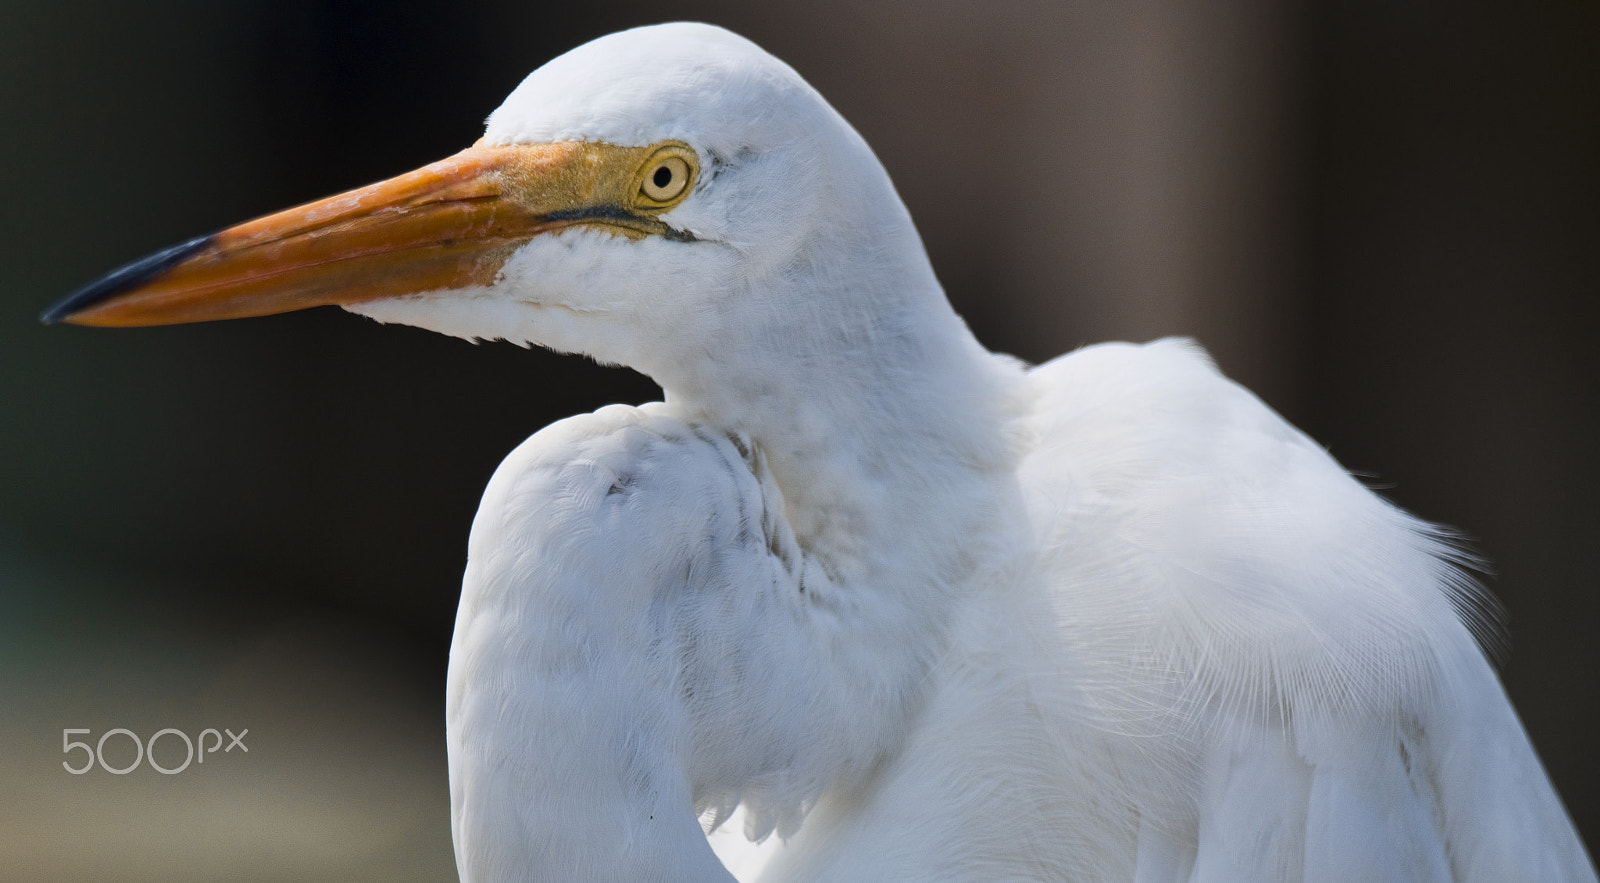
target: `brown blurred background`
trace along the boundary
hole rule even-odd
[[[38,310],[111,266],[199,232],[418,166],[471,143],[485,116],[530,68],[594,35],[665,18],[704,19],[736,29],[794,65],[867,136],[908,201],[951,298],[988,346],[1038,361],[1096,340],[1196,335],[1225,367],[1408,510],[1464,529],[1493,564],[1514,647],[1502,666],[1506,684],[1581,830],[1600,838],[1600,648],[1597,332],[1600,261],[1600,5],[1335,0],[1093,3],[756,4],[700,0],[678,4],[293,0],[124,4],[75,1],[0,4],[0,230],[0,878],[11,880],[433,880],[452,877],[441,692],[467,528],[484,481],[511,446],[555,417],[657,394],[643,377],[503,344],[475,346],[330,310],[234,323],[121,332],[37,325]],[[174,775],[62,771],[62,729],[248,730],[246,745]],[[105,744],[109,764],[132,761],[132,743],[116,735]],[[164,767],[183,761],[182,742],[168,736],[157,748]]]

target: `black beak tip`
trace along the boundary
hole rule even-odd
[[[77,292],[67,298],[42,311],[39,315],[39,320],[42,324],[53,325],[60,323],[79,308],[72,302]]]
[[[49,325],[57,324],[78,312],[117,294],[135,287],[163,273],[180,262],[207,247],[213,238],[210,234],[172,246],[120,267],[77,290],[42,312],[39,318],[42,323]]]

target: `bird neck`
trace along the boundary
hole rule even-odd
[[[903,544],[913,535],[935,545],[961,538],[999,475],[1008,474],[1018,448],[1011,434],[1020,408],[1014,363],[985,351],[948,304],[929,270],[918,288],[902,288],[870,313],[836,320],[837,330],[819,342],[817,335],[780,329],[763,337],[748,359],[707,359],[678,383],[662,380],[667,399],[694,420],[746,435],[760,448],[782,494],[788,522],[802,546],[826,562],[835,575],[872,581],[882,550]]]
[[[699,828],[696,814],[746,806],[758,832],[794,833],[809,806],[836,783],[860,777],[902,743],[943,646],[950,612],[992,561],[1010,448],[1002,415],[1010,400],[1004,364],[985,354],[947,306],[908,322],[858,358],[771,345],[780,374],[721,377],[703,385],[666,382],[667,404],[636,409],[607,409],[541,433],[507,459],[490,485],[475,525],[452,651],[449,726],[457,848],[464,879],[503,877],[507,868],[582,869],[575,879],[727,879]],[[719,511],[682,505],[700,497]]]
[[[582,427],[598,429],[567,444],[536,437],[509,456],[491,482],[474,526],[450,658],[447,713],[453,827],[460,876],[464,883],[507,879],[732,881],[702,834],[683,750],[693,740],[672,660],[682,652],[662,620],[663,607],[627,597],[667,577],[655,565],[691,541],[670,522],[657,543],[649,535],[649,522],[663,511],[657,506],[630,507],[604,490],[616,477],[603,471],[618,457],[603,413],[578,419]],[[581,528],[607,515],[626,520],[613,534]],[[638,538],[638,555],[618,554],[615,537]],[[640,492],[662,492],[642,477]]]
[[[784,769],[709,795],[696,777],[697,802],[727,807],[726,794],[734,794],[750,812],[754,830],[793,834],[808,807],[838,783],[862,779],[879,760],[897,752],[925,700],[931,672],[947,646],[951,618],[967,599],[994,582],[1002,562],[1008,518],[1021,510],[1010,501],[1023,396],[1015,363],[984,351],[935,288],[934,295],[902,316],[878,312],[896,332],[874,329],[879,344],[818,355],[770,341],[770,363],[783,366],[778,374],[721,378],[703,390],[668,387],[668,406],[685,417],[749,439],[769,504],[777,502],[798,554],[791,594],[774,603],[793,615],[754,617],[772,634],[747,634],[744,639],[763,649],[760,660],[739,675],[748,682],[756,669],[772,681],[756,691],[771,701],[744,706],[745,718],[728,726],[749,728],[754,720],[786,720],[760,750],[786,758]]]

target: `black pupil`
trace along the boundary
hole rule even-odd
[[[673,177],[672,172],[667,166],[663,165],[656,170],[653,175],[653,182],[656,187],[664,189],[671,181]]]

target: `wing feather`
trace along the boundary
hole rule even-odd
[[[1093,722],[1126,757],[1126,794],[1141,818],[1139,880],[1595,880],[1592,866],[1473,634],[1493,635],[1487,599],[1459,566],[1464,557],[1441,532],[1386,503],[1346,473],[1326,452],[1239,386],[1223,378],[1196,345],[1168,339],[1143,346],[1107,343],[1036,367],[1035,447],[1019,469],[1061,623],[1063,650],[1099,677],[1086,686]]]

